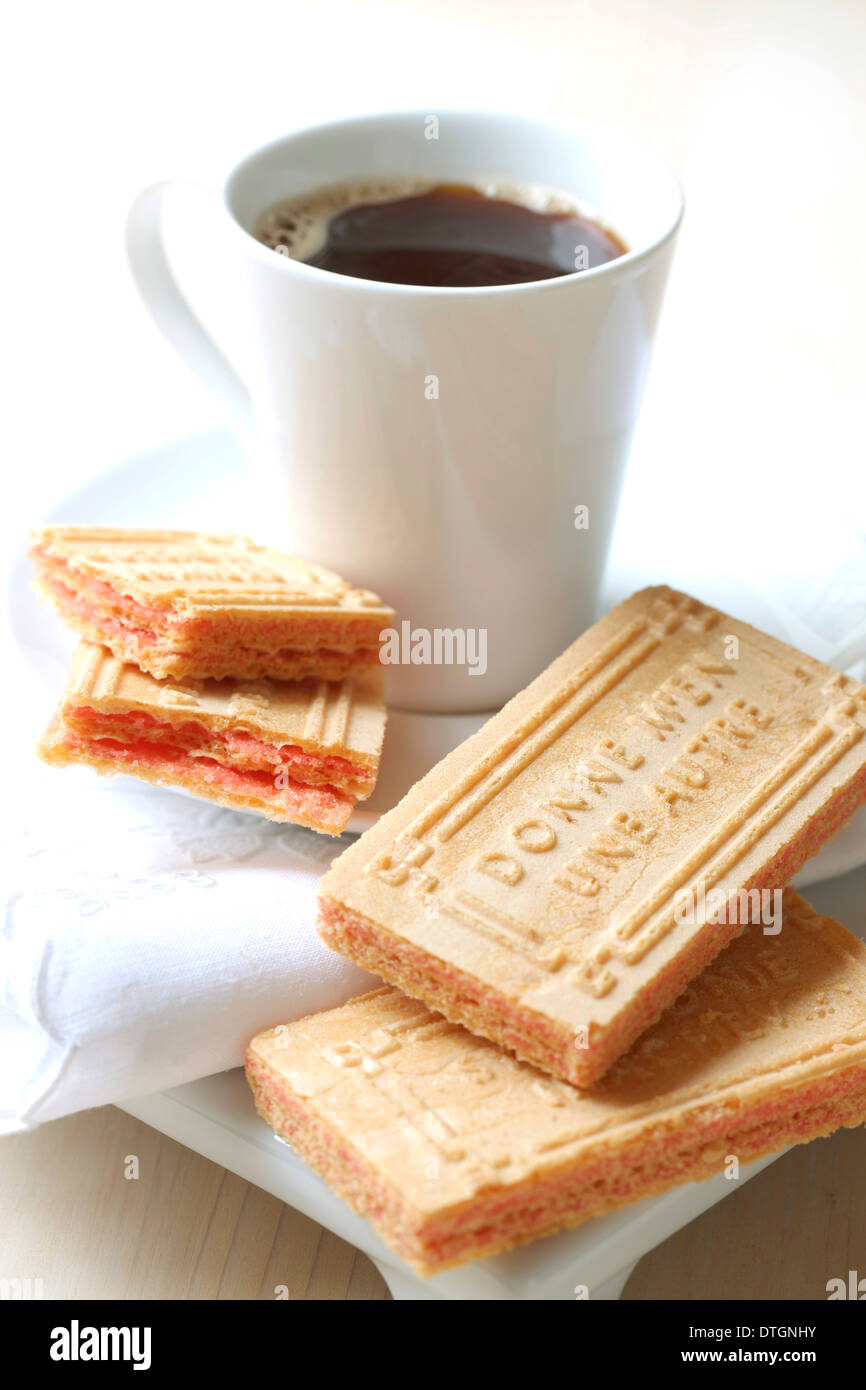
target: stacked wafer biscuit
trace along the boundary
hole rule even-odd
[[[747,1161],[866,1119],[866,947],[791,892],[777,892],[866,799],[866,688],[758,631],[671,589],[659,587],[635,595],[592,629],[337,860],[320,885],[320,931],[326,943],[384,977],[390,986],[336,1011],[276,1029],[252,1041],[246,1066],[260,1112],[423,1275],[580,1223],[588,1217],[720,1169],[726,1154]]]
[[[127,772],[149,781],[177,787],[225,805],[337,835],[345,828],[356,801],[369,796],[375,783],[385,726],[379,633],[394,615],[375,594],[355,588],[330,571],[233,536],[100,527],[48,526],[35,533],[31,552],[39,591],[82,637],[65,695],[38,749],[53,764],[84,763],[103,773]]]

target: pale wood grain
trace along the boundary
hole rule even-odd
[[[770,1167],[658,1247],[640,1262],[622,1293],[625,1300],[722,1299],[766,1300],[825,1299],[827,1281],[857,1268],[866,1277],[866,1128],[843,1130],[825,1139],[792,1149]]]
[[[345,1243],[273,1197],[112,1107],[62,1119],[27,1134],[0,1139],[0,1277],[41,1278],[45,1298],[274,1299],[282,1285],[292,1300],[388,1299],[389,1293],[373,1264]],[[124,1163],[129,1154],[139,1157],[139,1179],[124,1178]]]

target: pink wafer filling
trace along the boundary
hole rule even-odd
[[[76,575],[80,588],[70,588],[71,571],[68,565],[37,548],[33,553],[42,579],[64,611],[74,613],[80,620],[108,636],[134,642],[140,647],[189,639],[225,642],[226,624],[219,618],[202,615],[192,619],[182,612],[152,604],[146,604],[96,578]],[[350,650],[353,662],[374,664],[378,659],[379,620],[360,616],[335,623],[332,619],[305,616],[298,620],[284,615],[272,620],[257,618],[254,627],[256,641],[269,649],[275,644],[281,646],[288,633],[301,642],[297,652],[298,658],[314,652],[320,659],[345,657]],[[232,651],[253,655],[261,649],[230,641]],[[329,648],[327,642],[336,638],[347,644],[343,649]],[[289,647],[274,652],[287,660],[295,653]]]
[[[284,785],[277,786],[273,772],[241,769],[223,764],[209,757],[194,756],[183,748],[141,739],[122,743],[115,739],[81,737],[70,731],[64,741],[67,751],[73,754],[77,752],[106,759],[133,774],[143,767],[165,782],[182,784],[187,780],[196,787],[211,788],[231,797],[257,801],[283,811],[292,818],[299,818],[337,830],[343,829],[352,812],[353,798],[331,784],[311,785],[286,777]]]
[[[591,1143],[581,1157],[559,1163],[513,1186],[492,1184],[469,1201],[426,1218],[411,1209],[396,1191],[382,1183],[372,1164],[319,1118],[251,1050],[247,1052],[246,1069],[260,1113],[346,1198],[376,1225],[391,1245],[425,1275],[549,1234],[689,1180],[706,1178],[722,1166],[718,1150],[735,1143],[745,1161],[860,1121],[866,1107],[866,1069],[859,1067],[787,1091],[783,1088],[747,1105],[739,1096],[722,1095],[673,1122],[663,1118],[643,1135],[619,1145]]]
[[[214,752],[221,764],[254,771],[266,771],[270,768],[283,768],[298,781],[309,783],[331,783],[337,788],[354,791],[358,795],[368,794],[376,781],[373,771],[340,756],[314,753],[292,744],[279,745],[264,741],[243,730],[210,730],[196,721],[171,722],[159,720],[144,711],[116,712],[97,711],[88,706],[77,706],[66,717],[85,736],[92,738],[116,738],[124,743],[142,740],[161,744],[165,741],[189,752],[205,753]]]

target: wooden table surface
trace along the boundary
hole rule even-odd
[[[378,1271],[365,1256],[283,1203],[115,1108],[107,1107],[53,1122],[33,1132],[0,1139],[0,1278],[41,1279],[44,1298],[245,1299],[340,1300],[382,1300],[391,1297]],[[855,1269],[866,1277],[866,1205],[862,1178],[866,1167],[866,1131],[862,1128],[794,1149],[641,1260],[624,1290],[624,1299],[825,1299],[827,1281]],[[126,1178],[130,1156],[138,1157],[138,1178]]]

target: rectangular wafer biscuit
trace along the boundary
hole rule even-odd
[[[37,750],[52,764],[84,763],[103,773],[125,772],[149,781],[179,787],[227,806],[256,811],[278,821],[291,821],[333,835],[343,831],[356,801],[368,797],[375,784],[385,727],[382,668],[375,667],[337,684],[316,682],[158,680],[121,661],[101,646],[82,641],[75,652],[70,679],[58,711]]]
[[[304,679],[314,677],[336,681],[378,661],[379,633],[394,617],[393,611],[371,592],[353,587],[331,571],[236,536],[218,536],[182,531],[51,525],[34,532],[31,552],[39,592],[53,604],[62,618],[88,640],[105,645],[119,658],[133,663],[157,677]]]
[[[538,1071],[389,986],[327,1013],[265,1032],[250,1043],[245,1066],[260,1114],[347,1201],[370,1220],[389,1245],[423,1276],[548,1235],[615,1208],[720,1171],[731,1154],[742,1164],[866,1119],[866,946],[787,890],[782,933],[768,938],[752,926],[724,952],[591,1091],[580,1092]]]
[[[742,927],[738,921],[700,921],[700,888],[726,900],[743,889],[782,887],[866,798],[866,688],[768,636],[664,586],[636,593],[591,629],[482,729],[423,778],[395,809],[338,858],[320,885],[320,931],[326,943],[457,1021],[574,1084],[590,1085]],[[688,900],[695,902],[691,920],[679,916]]]

